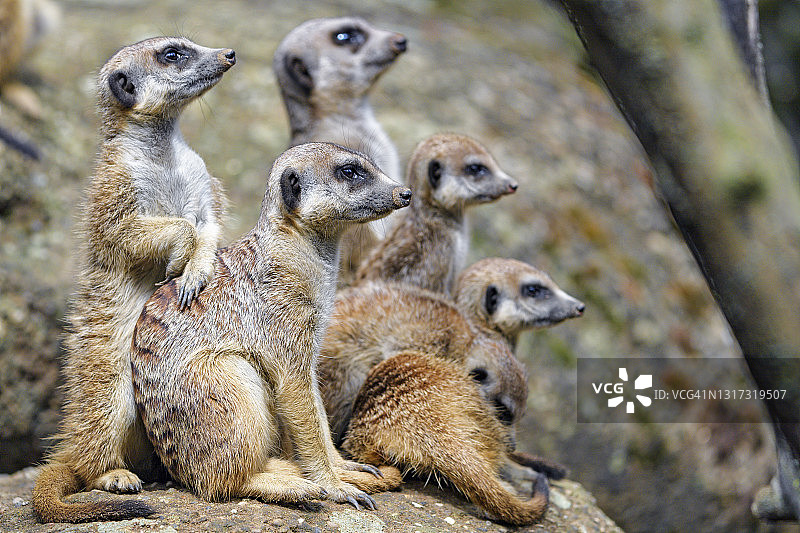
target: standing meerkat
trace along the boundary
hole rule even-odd
[[[378,79],[408,47],[405,35],[376,28],[363,19],[356,17],[310,19],[292,30],[280,43],[273,57],[273,67],[288,115],[291,132],[290,147],[304,142],[321,141],[333,142],[366,153],[391,178],[399,181],[401,177],[398,153],[394,145],[376,119],[368,99],[370,91]],[[346,281],[350,281],[364,253],[384,237],[386,219],[352,229],[343,236],[341,244],[342,260],[340,276]]]
[[[454,304],[439,294],[404,285],[373,282],[339,292],[321,351],[320,368],[321,390],[335,443],[341,442],[351,416],[354,400],[366,377],[374,366],[404,350],[417,350],[445,359],[456,361],[473,376],[481,394],[496,413],[496,417],[510,427],[524,412],[527,395],[527,382],[525,370],[502,339],[495,332],[481,330],[466,319]]]
[[[532,475],[532,497],[523,500],[503,478],[509,468],[518,468],[507,452],[513,446],[509,429],[497,420],[462,365],[414,350],[400,353],[380,363],[371,370],[355,401],[355,407],[342,448],[356,460],[379,464],[391,464],[420,477],[443,476],[471,501],[481,507],[490,518],[515,525],[527,525],[539,520],[548,508],[549,490],[546,475]]]
[[[337,145],[312,142],[289,149],[276,160],[270,173],[259,222],[251,232],[217,253],[215,276],[188,311],[181,311],[176,297],[179,289],[174,280],[159,289],[146,304],[134,333],[132,363],[135,398],[150,441],[171,475],[203,498],[214,500],[251,496],[269,502],[294,502],[322,498],[374,508],[374,501],[357,487],[370,491],[392,488],[401,482],[397,469],[386,470],[384,479],[375,468],[343,460],[333,445],[316,379],[319,349],[333,305],[338,267],[338,238],[353,223],[374,220],[410,203],[411,191],[391,181],[365,156]],[[294,462],[276,458],[279,449],[290,449]],[[280,427],[290,442],[281,442]]]
[[[585,304],[566,293],[545,273],[528,264],[517,260],[500,258],[488,258],[479,261],[464,270],[457,279],[454,294],[454,300],[461,310],[473,321],[501,333],[514,351],[521,331],[528,329],[550,327],[570,318],[581,317],[585,309]]]
[[[213,277],[215,252],[220,238],[220,224],[225,200],[220,183],[208,173],[202,159],[184,142],[177,122],[184,107],[216,84],[235,61],[234,50],[204,48],[182,38],[156,37],[120,49],[102,68],[97,79],[102,141],[96,169],[88,189],[81,222],[81,269],[67,318],[64,419],[54,447],[33,491],[33,508],[41,520],[71,522],[118,519],[147,515],[153,511],[141,502],[94,504],[64,504],[59,498],[84,487],[119,492],[138,492],[143,482],[131,469],[146,471],[153,452],[136,414],[130,368],[131,343],[136,320],[159,282],[171,278],[177,305],[184,309]]]
[[[397,221],[390,233],[368,256],[356,272],[356,284],[368,280],[381,280],[407,283],[449,296],[457,274],[462,269],[469,245],[469,230],[465,216],[468,206],[494,201],[502,196],[516,191],[517,183],[501,170],[489,152],[475,140],[462,135],[450,134],[437,134],[420,143],[413,152],[407,168],[407,182],[414,192],[411,208],[397,217]]]

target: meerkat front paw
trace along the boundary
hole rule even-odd
[[[349,483],[342,482],[333,487],[325,487],[327,494],[326,499],[339,503],[348,503],[360,511],[362,504],[366,509],[375,510],[377,506],[375,500],[370,496]]]
[[[206,265],[201,265],[193,258],[187,264],[182,274],[176,281],[178,292],[179,308],[182,309],[188,308],[194,299],[209,282],[213,275],[214,269],[213,262],[209,261],[205,261]]]
[[[95,479],[91,486],[92,488],[103,490],[110,492],[125,493],[132,493],[139,492],[142,488],[142,481],[137,475],[130,471],[125,469],[116,469],[108,472]]]

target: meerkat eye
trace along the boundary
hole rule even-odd
[[[482,383],[486,381],[488,377],[488,373],[486,369],[478,367],[473,369],[469,373],[470,377],[477,382]]]
[[[468,175],[474,176],[479,178],[489,174],[489,169],[485,165],[477,163],[479,164],[470,164],[465,167],[464,172]]]
[[[333,33],[332,38],[334,44],[340,46],[350,45],[351,46],[360,47],[366,40],[366,36],[363,31],[356,28],[348,27],[347,28],[343,28]]]
[[[495,398],[494,405],[496,413],[496,416],[501,423],[505,425],[511,425],[514,420],[514,416],[511,410],[501,401]]]
[[[522,290],[522,295],[527,297],[536,298],[540,298],[545,299],[550,297],[551,291],[547,288],[537,283],[523,285]]]
[[[187,56],[176,48],[174,47],[168,47],[158,54],[158,59],[163,63],[176,63],[186,58]]]
[[[358,166],[354,164],[347,164],[338,168],[336,172],[337,176],[337,179],[344,181],[349,181],[351,182],[363,179],[365,178],[366,173],[363,169]]]

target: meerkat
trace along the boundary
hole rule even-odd
[[[384,240],[369,254],[356,273],[356,284],[369,280],[381,280],[406,283],[450,296],[457,273],[461,270],[468,250],[469,238],[466,210],[471,205],[489,202],[516,191],[517,183],[501,170],[489,152],[475,140],[462,135],[450,134],[437,134],[423,141],[415,148],[407,167],[407,183],[415,192],[410,209],[398,217],[394,227]]]
[[[421,477],[443,477],[448,480],[471,501],[481,507],[489,518],[515,525],[528,525],[540,519],[547,509],[549,492],[546,475],[532,475],[532,496],[526,499],[519,497],[513,487],[503,479],[505,470],[516,464],[509,454],[509,427],[500,423],[472,383],[473,379],[460,364],[421,352],[412,350],[399,353],[372,368],[356,399],[352,417],[342,447],[353,459],[374,464],[390,464]]]
[[[500,337],[494,332],[481,330],[466,319],[456,306],[442,295],[405,285],[371,282],[339,292],[321,351],[320,366],[320,387],[335,444],[341,442],[351,415],[355,398],[367,375],[374,366],[403,350],[420,350],[438,357],[459,362],[474,378],[481,393],[503,424],[510,426],[524,413],[527,395],[526,371]]]
[[[317,383],[319,349],[333,305],[338,267],[337,241],[348,225],[374,220],[410,203],[411,191],[389,180],[368,157],[332,143],[310,143],[288,149],[275,161],[269,176],[261,214],[255,229],[217,254],[214,278],[187,311],[181,311],[175,280],[160,288],[146,304],[134,333],[132,367],[135,398],[148,436],[169,473],[195,493],[211,501],[250,496],[269,502],[296,502],[322,498],[374,508],[374,501],[364,492],[393,488],[401,482],[396,468],[381,473],[373,467],[343,460],[333,445]],[[294,462],[277,457],[279,449],[291,449]],[[287,434],[289,443],[281,442],[281,431]]]
[[[290,146],[313,141],[333,142],[368,154],[387,175],[396,180],[401,179],[398,153],[394,145],[375,117],[369,101],[369,93],[379,78],[407,48],[407,39],[403,34],[379,29],[358,17],[310,19],[292,30],[280,43],[273,57],[273,67],[289,119],[291,134]],[[341,255],[340,277],[343,283],[350,282],[364,253],[384,237],[386,224],[389,218],[353,228],[344,234],[340,243]]]
[[[130,366],[131,343],[136,320],[159,282],[170,279],[178,307],[185,309],[214,275],[214,259],[220,236],[220,222],[225,202],[220,182],[208,174],[203,160],[185,144],[177,122],[185,106],[214,86],[235,62],[234,50],[204,48],[182,38],[156,37],[120,49],[101,69],[98,78],[98,106],[102,116],[100,153],[83,208],[80,233],[82,265],[67,317],[64,420],[54,447],[34,489],[33,506],[41,521],[80,521],[122,519],[145,515],[153,510],[138,501],[139,509],[108,503],[106,511],[92,504],[64,504],[59,498],[83,487],[119,492],[138,492],[143,481],[131,470],[146,471],[153,452],[136,414]]]
[[[59,19],[59,10],[57,5],[47,0],[0,0],[0,58],[0,89],[6,99],[13,102],[26,113],[37,118],[40,113],[38,99],[30,89],[19,83],[10,83],[11,75],[26,56],[31,53],[42,37],[51,31]],[[40,158],[39,149],[31,142],[0,126],[0,139],[10,147],[35,160]]]
[[[563,291],[546,273],[518,260],[499,258],[488,258],[479,261],[462,271],[455,284],[454,299],[461,310],[473,321],[501,333],[514,351],[521,332],[526,329],[550,327],[567,319],[583,316],[585,304]]]

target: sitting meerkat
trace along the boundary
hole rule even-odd
[[[585,304],[560,289],[546,273],[518,260],[499,258],[488,258],[479,261],[462,271],[456,282],[454,300],[459,307],[471,320],[503,335],[513,350],[516,346],[520,333],[526,329],[550,327],[570,318],[581,317],[585,309]]]
[[[350,224],[374,220],[410,203],[411,191],[390,181],[367,156],[330,143],[310,143],[291,148],[277,158],[270,173],[258,223],[251,232],[217,253],[214,278],[187,311],[181,311],[174,280],[161,287],[146,304],[136,328],[133,341],[132,370],[135,398],[149,439],[171,475],[201,497],[212,500],[249,496],[270,502],[297,502],[322,498],[374,508],[374,500],[355,486],[367,491],[385,490],[400,485],[397,469],[383,470],[383,479],[376,468],[343,460],[333,445],[316,378],[319,349],[334,302],[338,264],[338,238]],[[294,461],[276,458],[279,449],[291,449]],[[290,442],[280,442],[283,431]]]
[[[321,351],[319,371],[321,391],[335,444],[341,442],[351,415],[355,398],[371,369],[380,362],[404,350],[417,350],[460,363],[474,378],[481,393],[503,424],[510,426],[524,413],[527,395],[527,382],[525,370],[499,335],[490,331],[483,331],[471,323],[452,302],[439,294],[406,285],[371,282],[341,291],[338,295]]]
[[[476,141],[466,136],[453,134],[437,134],[420,143],[413,152],[407,168],[407,182],[414,192],[411,208],[406,212],[398,215],[394,227],[384,240],[369,254],[356,273],[356,284],[369,280],[380,280],[406,283],[450,296],[457,273],[463,268],[469,244],[469,233],[466,217],[466,208],[475,204],[490,202],[516,191],[517,183],[501,170],[489,152]]]
[[[204,48],[182,38],[156,37],[120,49],[102,67],[97,80],[102,142],[95,170],[87,191],[81,219],[80,244],[81,268],[67,317],[64,419],[53,450],[49,453],[50,464],[42,470],[33,492],[33,508],[42,521],[70,522],[123,519],[150,514],[154,511],[142,502],[111,502],[100,504],[64,504],[60,498],[85,487],[118,492],[138,492],[143,482],[130,468],[144,473],[149,467],[153,452],[136,413],[130,367],[131,342],[136,321],[157,283],[169,278],[176,293],[176,305],[185,308],[213,276],[215,253],[221,233],[219,221],[226,201],[220,183],[209,174],[202,159],[184,141],[177,122],[185,106],[214,86],[235,62],[234,50]]]
[[[280,43],[273,57],[273,67],[289,118],[291,133],[290,146],[306,142],[319,141],[333,142],[366,153],[392,179],[401,180],[399,160],[396,148],[376,119],[368,99],[370,91],[379,78],[407,48],[407,40],[402,34],[378,29],[359,17],[310,19],[292,30]],[[341,243],[341,265],[340,278],[345,282],[351,280],[363,254],[384,237],[386,219],[350,229],[343,236]]]
[[[370,371],[357,397],[342,448],[355,460],[377,464],[391,464],[420,477],[444,477],[471,501],[481,507],[489,518],[515,525],[528,525],[540,519],[548,508],[549,490],[546,476],[535,474],[529,478],[532,482],[532,496],[524,500],[504,478],[508,469],[518,468],[508,451],[511,447],[509,428],[499,422],[473,383],[474,376],[469,375],[461,364],[414,350],[400,353],[380,363]]]

